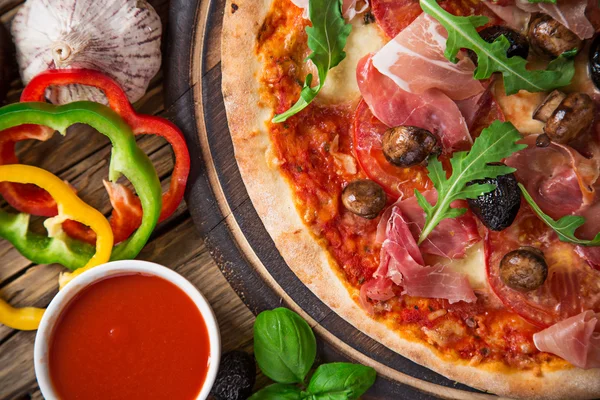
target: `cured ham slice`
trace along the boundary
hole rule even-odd
[[[569,214],[575,214],[589,206],[595,201],[596,193],[593,186],[598,179],[600,168],[597,158],[586,158],[569,146],[552,144],[544,148],[535,146],[536,135],[531,135],[522,140],[528,147],[505,160],[506,164],[518,170],[514,173],[518,180],[525,185],[529,193],[544,212],[556,219]]]
[[[358,0],[344,0],[343,2],[342,11],[343,15],[347,20],[351,20],[358,14],[366,11],[369,6],[369,1],[367,0],[362,1]],[[293,4],[304,10],[304,17],[308,19],[308,10],[309,0],[291,0]],[[360,2],[363,5],[359,8],[357,8]]]
[[[506,23],[506,25],[518,31],[521,31],[525,29],[530,18],[530,13],[519,8],[513,4],[499,4],[490,0],[483,2],[490,10]]]
[[[446,46],[447,32],[444,27],[431,17],[426,14],[421,14],[405,29],[373,56],[373,64],[380,72],[394,81],[402,90],[413,93],[423,93],[431,89],[437,89],[454,100],[462,100],[484,92],[484,88],[479,81],[472,78],[475,67],[472,61],[465,57],[455,64],[446,59],[444,53]]]
[[[577,367],[587,369],[600,367],[600,326],[598,323],[598,315],[591,311],[585,311],[580,314],[559,322],[544,330],[533,335],[534,342],[538,350],[558,355],[572,364]]]
[[[380,73],[374,66],[372,60],[372,55],[367,55],[359,62],[357,70],[357,80],[360,91],[365,101],[374,115],[387,126],[392,127],[403,125],[411,125],[427,129],[440,138],[445,152],[450,153],[457,150],[465,150],[469,148],[472,142],[466,123],[456,103],[443,93],[438,90],[432,89],[418,95],[405,91],[397,85],[388,77]]]
[[[584,14],[588,5],[588,0],[558,0],[556,4],[546,3],[531,3],[527,0],[516,0],[516,5],[521,9],[528,12],[539,12],[547,14],[572,31],[582,39],[586,39],[590,38],[594,35],[595,31],[594,27]]]
[[[387,239],[383,242],[381,253],[381,263],[374,275],[375,280],[387,279],[404,288],[402,294],[421,297],[447,299],[451,304],[460,301],[473,302],[477,300],[466,276],[457,273],[442,265],[426,266],[424,262],[414,237],[409,228],[409,224],[399,207],[393,206],[386,230]]]

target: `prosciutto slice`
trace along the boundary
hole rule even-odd
[[[519,8],[513,4],[498,4],[489,0],[483,2],[489,9],[501,19],[510,27],[518,31],[524,30],[528,23],[531,15],[531,13],[523,10]]]
[[[415,239],[409,228],[409,224],[399,207],[393,206],[388,222],[386,232],[387,237],[382,246],[381,255],[381,263],[374,275],[375,279],[387,279],[404,288],[402,294],[421,297],[447,299],[451,304],[460,301],[473,302],[477,300],[466,276],[455,272],[445,266],[440,265],[432,266],[426,266]]]
[[[581,40],[590,38],[594,35],[595,31],[593,26],[586,16],[585,12],[588,5],[588,0],[558,0],[556,4],[546,3],[531,3],[527,0],[516,0],[516,5],[521,9],[530,13],[539,12],[547,14],[575,33]]]
[[[483,92],[484,88],[479,81],[472,78],[475,67],[472,61],[468,57],[463,58],[456,64],[448,61],[444,55],[446,47],[447,32],[444,27],[431,17],[426,14],[421,14],[405,29],[373,56],[373,64],[380,72],[394,81],[402,90],[413,93],[423,93],[431,89],[437,89],[454,100],[462,100],[476,95]]]
[[[392,127],[403,125],[411,125],[427,129],[439,137],[445,152],[450,153],[457,150],[465,150],[471,147],[472,141],[465,121],[456,103],[438,89],[431,89],[421,94],[416,94],[405,91],[390,78],[380,73],[373,65],[372,55],[367,55],[359,62],[357,70],[357,80],[360,91],[365,101],[374,115],[387,126]]]
[[[342,11],[343,15],[347,20],[351,20],[358,14],[366,11],[369,6],[369,1],[365,0],[361,2],[358,0],[344,0],[343,2]],[[291,0],[293,4],[304,10],[304,17],[308,20],[308,12],[309,0]],[[359,2],[363,4],[358,10],[357,7]]]
[[[558,355],[572,364],[577,367],[587,369],[600,367],[600,326],[598,323],[598,315],[591,311],[585,311],[580,314],[557,323],[544,330],[533,335],[534,342],[538,350]]]
[[[517,179],[525,185],[529,193],[544,212],[556,219],[569,214],[574,214],[584,210],[595,202],[596,192],[593,186],[598,179],[600,168],[598,164],[598,158],[586,158],[570,146],[552,144],[544,148],[535,146],[536,135],[531,135],[522,140],[528,147],[505,160],[506,164],[517,169],[515,173]]]

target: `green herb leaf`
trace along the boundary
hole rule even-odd
[[[550,227],[556,232],[561,241],[572,243],[584,246],[600,246],[600,234],[599,232],[593,240],[586,240],[580,239],[575,236],[575,231],[585,223],[585,218],[580,216],[569,215],[561,218],[557,221],[553,219],[542,211],[530,195],[524,186],[519,183],[519,186],[525,199],[540,218]]]
[[[316,339],[309,325],[297,314],[285,308],[278,308],[271,311],[264,311],[257,316],[254,326],[254,339],[255,357],[260,368],[266,376],[279,383],[302,383],[313,364],[316,356]]]
[[[348,363],[331,363],[322,365],[318,367],[311,379],[306,392],[311,396],[307,398],[318,400],[346,400],[357,399],[369,389],[375,381],[376,377],[375,369],[361,365]]]
[[[481,38],[476,29],[488,23],[488,18],[484,16],[471,16],[465,17],[455,16],[447,12],[437,4],[436,0],[420,0],[421,8],[445,27],[448,32],[445,55],[451,62],[457,62],[457,53],[464,48],[473,50],[478,58],[478,64],[474,74],[475,79],[488,79],[495,71],[503,74],[505,90],[507,95],[515,94],[520,90],[526,90],[532,92],[548,91],[568,85],[574,76],[575,70],[571,52],[566,53],[550,62],[546,70],[530,70],[526,68],[527,61],[521,57],[516,56],[508,58],[506,54],[510,44],[506,36],[501,36],[492,43],[487,42]]]
[[[529,3],[545,3],[556,4],[557,0],[528,0]]]
[[[522,138],[516,128],[509,122],[494,121],[488,128],[483,130],[481,134],[475,141],[470,151],[454,153],[451,159],[452,174],[448,179],[440,161],[434,158],[429,161],[428,169],[430,177],[438,194],[438,198],[435,205],[430,204],[419,192],[415,190],[417,201],[426,214],[426,221],[419,239],[419,245],[443,219],[454,218],[463,214],[467,210],[451,208],[451,203],[455,201],[478,197],[495,189],[495,185],[489,184],[473,184],[467,187],[467,183],[487,178],[495,178],[500,175],[512,173],[516,169],[503,165],[488,165],[499,162],[517,151],[524,149],[526,145],[515,143]]]
[[[307,76],[299,99],[289,110],[274,117],[272,123],[282,123],[305,108],[314,100],[324,84],[329,70],[337,66],[347,55],[343,50],[352,28],[351,24],[346,23],[342,14],[342,0],[309,0],[309,11],[312,27],[307,27],[306,31],[308,35],[308,47],[313,51],[307,58],[313,61],[318,71],[319,83],[315,87],[311,87],[313,77],[311,73]]]
[[[277,383],[266,387],[252,395],[248,400],[299,400],[303,399],[301,390],[297,387],[293,385]]]

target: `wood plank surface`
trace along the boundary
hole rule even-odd
[[[185,204],[183,202],[174,215],[158,226],[151,239],[138,258],[163,264],[175,270],[190,280],[208,298],[218,319],[222,338],[223,351],[235,349],[251,350],[253,315],[241,301],[221,273],[195,229]],[[88,127],[79,125],[70,128],[65,138],[57,134],[47,142],[28,141],[18,145],[18,153],[23,163],[40,166],[55,173],[75,186],[83,200],[107,215],[112,211],[101,181],[107,177],[110,147],[107,138]],[[16,306],[46,306],[58,290],[57,279],[63,268],[58,265],[33,265],[19,254],[8,242],[0,239],[0,296]],[[34,332],[19,332],[0,325],[0,399],[42,399],[34,377],[33,354]],[[138,144],[149,156],[157,169],[164,190],[168,187],[170,174],[173,168],[172,151],[165,141],[155,136],[138,137]],[[152,82],[146,96],[136,104],[136,109],[144,113],[162,115],[168,117],[177,114],[176,105],[166,111],[163,106],[163,74],[159,73]],[[8,24],[22,0],[0,0],[0,14],[4,23]],[[161,16],[166,34],[169,8],[169,0],[149,0]],[[18,80],[13,83],[8,101],[17,101],[22,86]],[[259,378],[258,387],[266,383],[265,378]],[[163,37],[163,49],[167,46]]]

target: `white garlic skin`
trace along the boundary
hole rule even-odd
[[[160,18],[153,7],[144,0],[27,0],[15,16],[11,30],[17,53],[17,59],[23,83],[27,84],[36,75],[49,69],[72,68],[85,68],[99,70],[117,81],[126,93],[131,103],[140,99],[145,93],[151,80],[159,71],[161,63],[161,42],[162,28]],[[56,105],[81,100],[88,100],[106,103],[105,95],[98,89],[80,85],[51,87],[46,94],[49,100]]]

